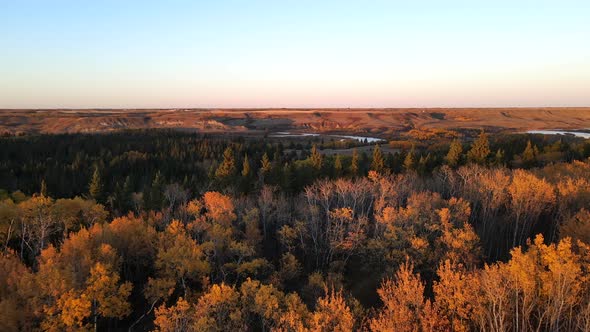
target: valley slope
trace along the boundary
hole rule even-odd
[[[0,132],[13,134],[24,133],[87,133],[108,132],[124,129],[171,128],[208,133],[225,133],[255,134],[280,131],[368,133],[382,137],[391,136],[414,129],[484,129],[491,132],[543,129],[590,129],[590,108],[453,108],[373,109],[344,109],[117,109],[76,110],[68,109],[40,110],[0,110]]]

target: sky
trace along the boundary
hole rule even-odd
[[[263,1],[147,1],[120,1],[0,0],[0,108],[159,108],[258,107],[475,107],[590,106],[590,1],[545,0],[445,1],[327,1],[285,0]]]

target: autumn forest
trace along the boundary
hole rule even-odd
[[[493,133],[415,132],[412,139],[375,142],[329,139],[321,136],[284,138],[220,135],[164,130],[135,130],[101,134],[24,135],[0,137],[0,331],[519,331],[590,331],[590,141],[571,136]]]

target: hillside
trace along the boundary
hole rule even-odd
[[[426,129],[430,128],[445,129],[477,129],[484,128],[489,131],[517,131],[537,129],[581,129],[590,128],[590,108],[515,108],[465,109],[422,108],[418,109],[184,109],[120,110],[0,110],[0,132],[9,133],[77,133],[108,132],[123,129],[158,128],[175,128],[207,132],[262,133],[268,131],[280,131],[291,130],[300,131],[369,133],[379,136],[386,136],[414,129]]]

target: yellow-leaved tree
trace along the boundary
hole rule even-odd
[[[326,295],[318,299],[315,312],[312,314],[311,321],[311,330],[325,332],[333,331],[338,332],[345,332],[352,331],[355,323],[353,314],[340,291],[326,290]]]

